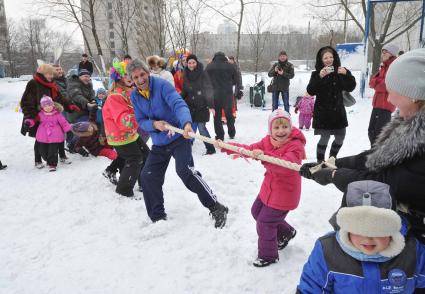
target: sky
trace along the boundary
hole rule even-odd
[[[271,14],[271,25],[274,27],[293,25],[306,28],[311,17],[308,14],[308,8],[306,8],[304,4],[310,1],[306,0],[300,0],[296,1],[290,0],[282,0],[280,6],[266,8],[265,14]],[[13,19],[19,21],[22,17],[37,16],[37,10],[35,5],[40,2],[36,0],[4,0],[7,19]],[[201,25],[201,31],[205,31],[216,32],[218,25],[224,21],[224,18],[217,14],[211,11],[206,11],[205,21]],[[52,19],[48,22],[55,27],[55,29],[69,33],[73,33],[73,38],[77,43],[82,44],[82,37],[78,29],[75,32],[76,25],[74,24],[65,23]],[[245,20],[245,28],[254,13],[247,8],[247,12]],[[229,11],[225,11],[226,15]]]

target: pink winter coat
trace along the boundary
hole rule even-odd
[[[305,96],[298,102],[297,107],[299,110],[300,114],[311,114],[312,116],[314,109],[314,97],[312,96]]]
[[[259,195],[261,200],[265,205],[275,209],[286,211],[296,209],[299,203],[301,192],[301,177],[297,171],[292,170],[285,168],[266,162],[262,162],[266,170]],[[304,148],[306,140],[303,134],[299,129],[292,127],[289,141],[280,147],[275,149],[270,140],[270,135],[268,135],[259,142],[249,145],[234,143],[230,144],[250,150],[258,149],[263,150],[264,154],[279,158],[288,161],[299,164],[305,157],[305,152]],[[223,149],[223,153],[234,154],[232,151]]]
[[[40,111],[38,115],[40,120],[40,124],[37,130],[36,137],[36,141],[43,143],[59,143],[64,142],[65,133],[71,130],[71,126],[60,112],[56,111],[50,115],[46,114],[44,111]]]

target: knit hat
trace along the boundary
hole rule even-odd
[[[191,59],[195,60],[198,64],[198,60],[196,55],[192,54],[191,54],[189,55],[188,55],[186,59],[187,61],[187,62]]]
[[[279,56],[282,55],[283,55],[287,56],[287,52],[283,50],[281,52],[280,50]]]
[[[97,95],[102,94],[106,95],[107,94],[105,89],[102,87],[101,87],[97,89],[96,94]]]
[[[279,108],[275,110],[269,115],[268,122],[268,127],[269,125],[268,131],[270,135],[271,133],[272,125],[273,121],[279,118],[283,118],[289,121],[290,126],[292,125],[291,121],[291,117],[289,113],[282,109]]]
[[[91,76],[91,74],[88,70],[84,69],[80,69],[78,73],[78,76],[81,76],[86,75]]]
[[[84,132],[88,131],[88,127],[90,126],[90,122],[86,121],[84,122],[80,122],[72,124],[72,131],[77,132]]]
[[[342,242],[346,246],[351,250],[360,251],[352,245],[349,237],[349,233],[370,237],[392,237],[388,247],[379,253],[381,256],[392,257],[398,255],[403,249],[405,245],[405,241],[403,236],[400,232],[401,228],[401,218],[393,209],[395,206],[389,191],[390,187],[386,184],[374,181],[357,181],[349,184],[347,188],[346,197],[346,207],[342,207],[337,213],[336,220],[340,228],[339,234]]]
[[[387,89],[395,91],[404,96],[417,100],[425,100],[425,48],[410,51],[397,58],[389,67],[386,77],[385,82]]]
[[[40,106],[43,108],[50,105],[51,106],[55,105],[54,104],[54,103],[51,97],[45,95],[41,98],[40,102]]]
[[[382,48],[382,50],[387,50],[391,55],[396,57],[397,56],[399,51],[399,47],[396,45],[392,43],[391,43],[384,45]]]

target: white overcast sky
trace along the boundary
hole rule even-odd
[[[310,19],[308,15],[308,9],[303,4],[312,1],[304,0],[281,0],[282,5],[278,7],[270,8],[264,13],[272,13],[272,18],[271,23],[273,26],[292,25],[298,27],[302,27],[306,28]],[[18,22],[21,18],[26,18],[31,16],[36,17],[37,13],[36,6],[37,0],[4,0],[7,19],[13,19]],[[218,24],[222,23],[224,19],[220,16],[210,11],[205,12],[211,17],[206,17],[201,27],[201,31],[207,31],[216,32]],[[57,21],[50,20],[50,24],[60,31],[64,31],[69,33],[73,32],[76,26],[75,24],[60,23]],[[74,40],[82,45],[82,37],[77,29],[74,34]],[[249,20],[248,19],[253,12],[248,10],[245,20],[245,24],[247,24]]]

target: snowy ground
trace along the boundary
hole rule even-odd
[[[73,161],[72,165],[60,166],[57,172],[51,174],[46,170],[36,170],[33,166],[33,139],[21,136],[19,132],[22,114],[14,111],[27,82],[9,82],[3,79],[0,83],[0,159],[10,167],[0,173],[0,293],[188,293],[294,293],[301,271],[316,238],[331,230],[327,220],[340,204],[342,194],[332,185],[324,187],[308,180],[303,180],[300,207],[289,214],[288,220],[298,231],[297,236],[284,251],[280,252],[280,262],[265,269],[254,268],[251,264],[257,253],[255,223],[250,214],[250,208],[260,188],[264,170],[258,162],[248,163],[244,160],[231,160],[225,155],[202,156],[205,147],[199,141],[194,144],[195,165],[223,203],[230,208],[227,226],[221,230],[215,229],[206,209],[201,206],[196,196],[187,190],[177,177],[172,160],[167,173],[164,188],[168,221],[152,224],[147,216],[143,202],[120,198],[114,192],[114,187],[100,174],[109,162],[104,158],[70,156]],[[371,108],[369,99],[358,98],[358,103],[347,110],[349,122],[346,140],[340,154],[348,156],[368,148],[367,127]],[[269,111],[254,109],[242,103],[238,112],[236,141],[249,144],[260,139],[266,134]],[[315,159],[315,148],[318,138],[310,131],[306,132],[308,161]],[[300,78],[304,85],[308,82],[308,78]],[[294,124],[298,126],[297,117],[294,113]],[[244,76],[245,84],[250,77]],[[209,130],[214,131],[210,122]]]

